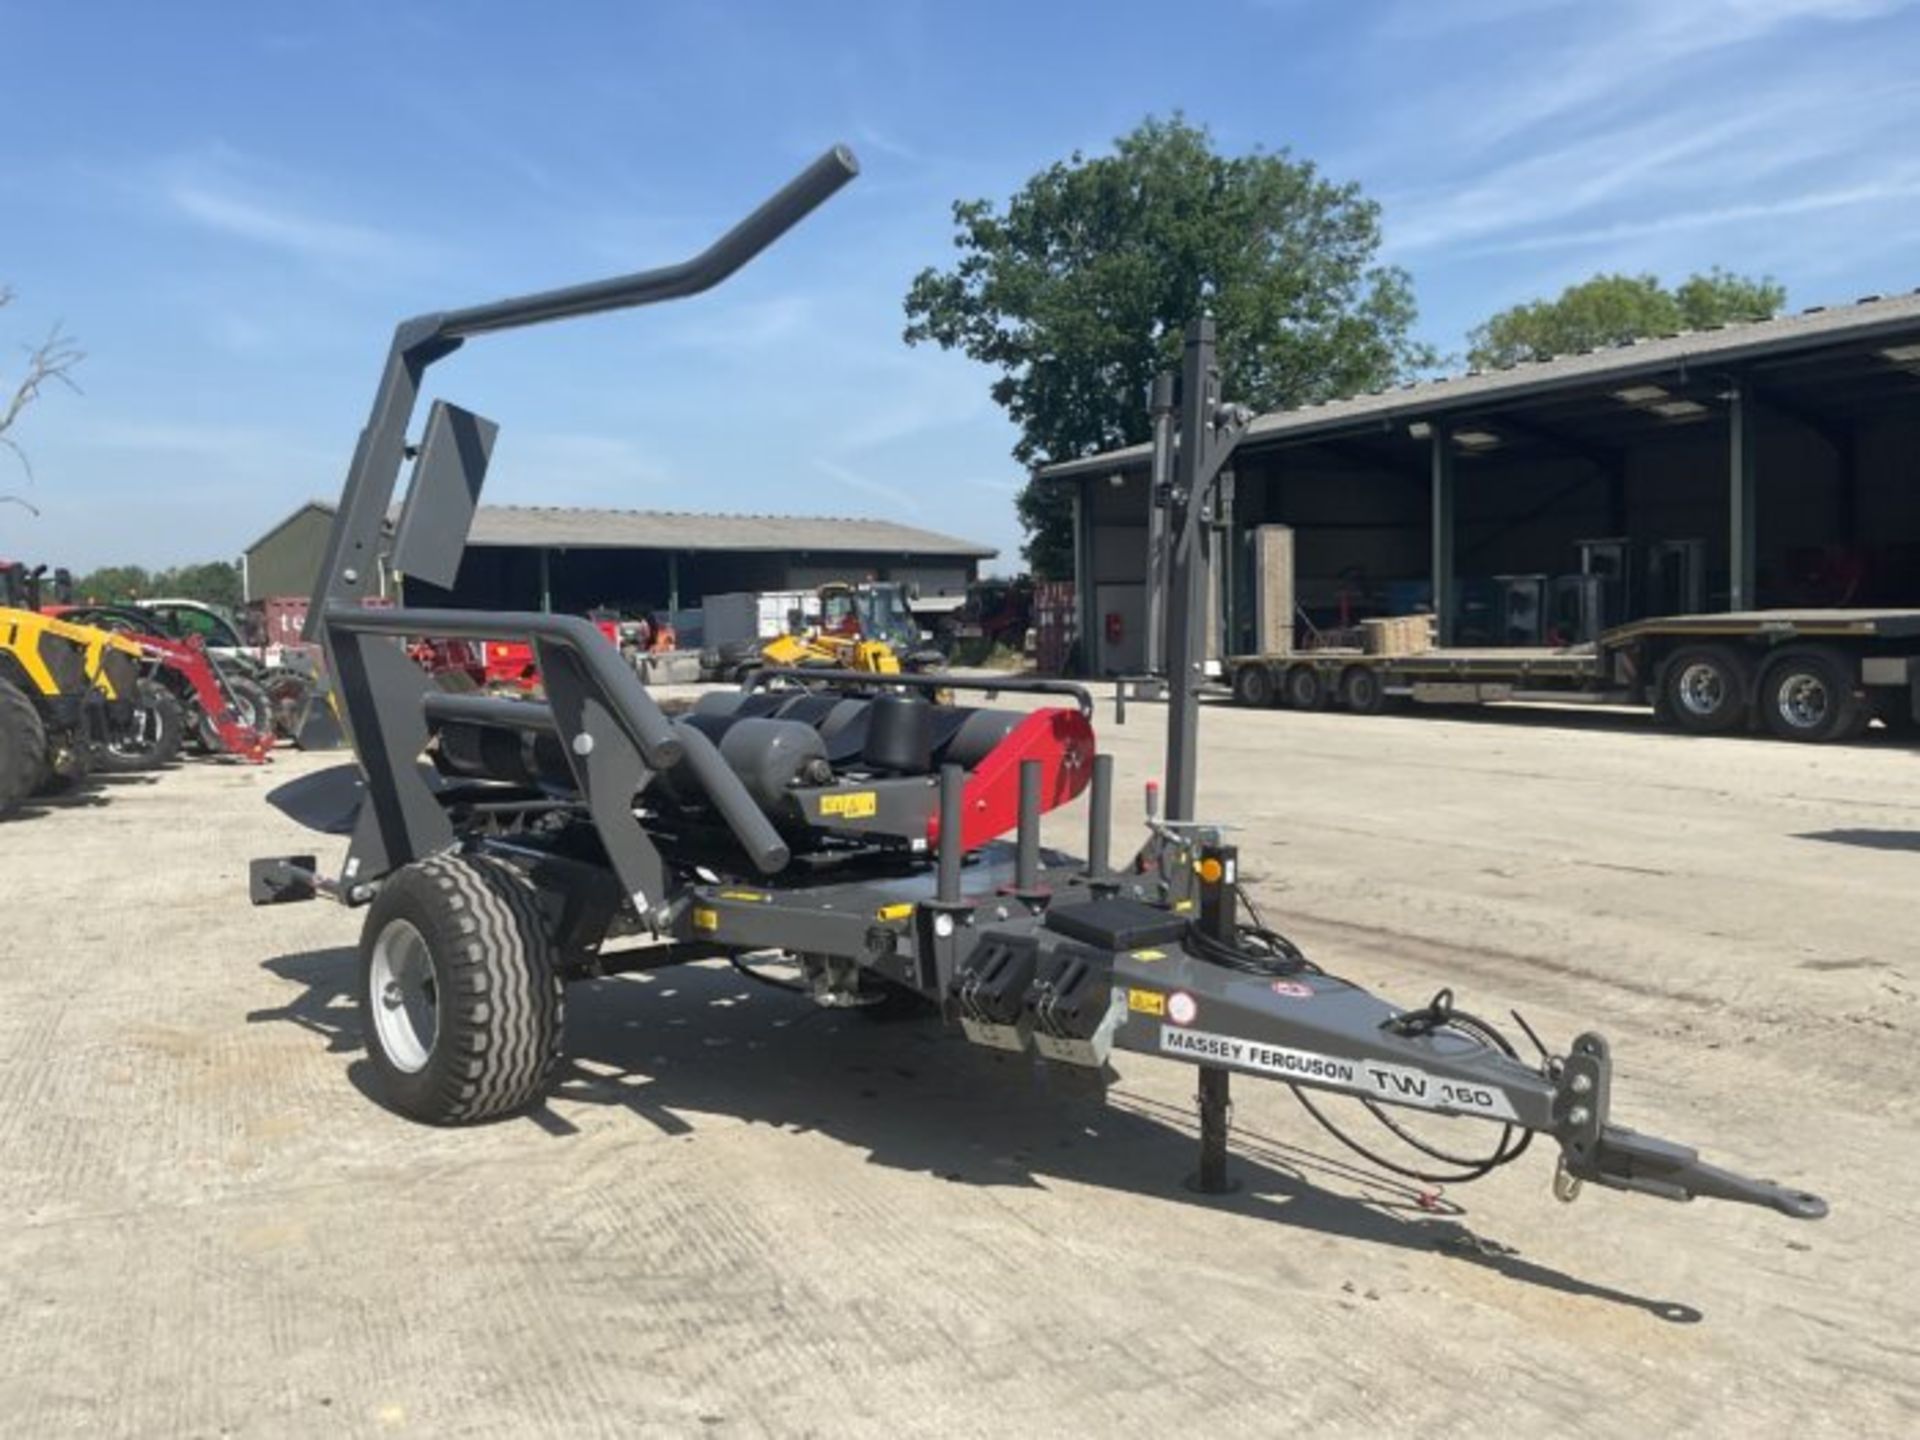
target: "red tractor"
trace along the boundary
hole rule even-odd
[[[188,735],[208,754],[231,754],[255,763],[264,761],[274,742],[273,704],[265,692],[248,679],[224,671],[196,638],[181,639],[163,634],[151,613],[127,605],[46,605],[46,612],[72,621],[124,634],[141,644],[147,676],[166,688],[177,704]]]

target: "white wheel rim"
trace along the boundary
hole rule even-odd
[[[1704,717],[1717,713],[1725,703],[1724,679],[1718,666],[1706,662],[1696,662],[1683,670],[1678,687],[1680,703],[1693,715]]]
[[[394,919],[385,926],[375,941],[369,973],[367,1004],[382,1051],[395,1068],[410,1074],[422,1070],[430,1057],[437,1034],[437,1003],[431,959],[424,937],[408,920]]]

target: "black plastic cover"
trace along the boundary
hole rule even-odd
[[[1124,897],[1110,897],[1083,904],[1049,909],[1044,922],[1047,929],[1108,951],[1117,952],[1176,942],[1187,932],[1187,918],[1158,907]]]

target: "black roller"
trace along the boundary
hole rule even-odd
[[[862,751],[862,760],[873,768],[901,774],[924,774],[932,768],[933,742],[933,706],[921,696],[901,693],[887,693],[875,697],[869,705],[866,739]]]
[[[818,727],[836,707],[843,703],[843,697],[833,694],[822,694],[802,692],[789,699],[774,712],[775,718],[795,721]]]
[[[1026,717],[1025,712],[1011,710],[982,708],[970,711],[960,726],[941,751],[940,758],[942,764],[958,764],[970,770],[978,766]]]

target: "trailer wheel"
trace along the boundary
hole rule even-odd
[[[11,683],[0,679],[0,818],[11,813],[22,799],[30,794],[46,766],[46,737],[42,721],[31,700]]]
[[[1252,708],[1267,708],[1275,703],[1275,687],[1271,671],[1263,664],[1251,663],[1242,666],[1235,671],[1233,678],[1233,695],[1238,704]]]
[[[163,685],[145,678],[139,682],[135,698],[133,723],[125,732],[111,737],[97,755],[98,766],[103,772],[120,773],[156,768],[174,759],[182,746],[186,721],[177,698]]]
[[[1733,730],[1743,722],[1746,714],[1746,669],[1737,653],[1727,647],[1713,645],[1682,648],[1669,657],[1663,676],[1662,687],[1666,710],[1677,727],[1695,734],[1718,734]]]
[[[1368,665],[1350,666],[1343,674],[1340,684],[1340,698],[1345,707],[1353,713],[1363,715],[1378,715],[1387,708],[1387,697],[1382,679],[1376,670]]]
[[[1309,711],[1321,709],[1327,700],[1326,686],[1317,668],[1310,665],[1296,665],[1286,672],[1283,691],[1285,702],[1290,708]]]
[[[484,857],[448,854],[404,866],[386,880],[368,913],[360,945],[359,990],[370,1058],[387,1099],[400,1113],[431,1124],[458,1124],[485,1120],[516,1111],[539,1097],[558,1052],[562,1018],[562,991],[552,939],[528,881],[508,864]]]
[[[1778,738],[1813,743],[1856,737],[1870,717],[1849,679],[1844,658],[1833,651],[1817,648],[1787,650],[1771,663],[1765,673],[1760,690],[1761,714],[1770,732]]]

